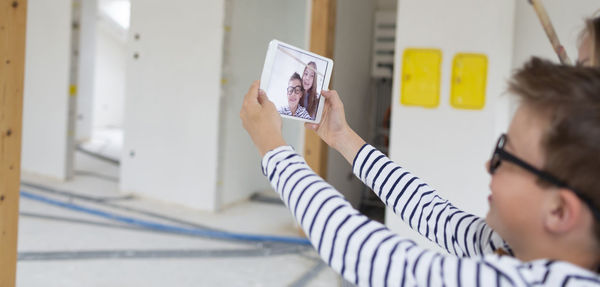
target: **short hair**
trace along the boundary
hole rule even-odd
[[[295,80],[299,80],[300,82],[301,83],[302,83],[302,79],[300,75],[296,72],[294,72],[290,78],[289,81]],[[302,90],[304,90],[303,87]]]
[[[591,200],[593,205],[596,209],[600,208],[600,69],[588,67],[578,67],[555,64],[549,61],[534,57],[516,72],[509,82],[508,91],[521,99],[523,104],[529,107],[539,116],[546,120],[548,124],[542,135],[541,145],[545,160],[543,169],[556,177]],[[596,219],[594,226],[596,237],[600,240],[600,223]]]

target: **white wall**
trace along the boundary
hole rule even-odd
[[[500,131],[506,127],[508,110],[507,98],[500,96],[505,88],[505,81],[511,72],[513,41],[514,1],[496,1],[460,0],[454,1],[432,0],[404,0],[398,2],[394,84],[392,98],[392,115],[390,145],[390,154],[392,159],[429,183],[444,197],[450,200],[458,207],[481,216],[485,215],[488,207],[486,199],[489,194],[488,186],[489,178],[483,166],[491,152],[493,144]],[[400,105],[400,94],[402,55],[406,47],[428,47],[441,49],[443,54],[440,104],[438,108],[430,109]],[[488,56],[488,70],[485,109],[478,111],[453,109],[449,104],[449,96],[452,60],[456,52],[472,52],[483,53]],[[386,219],[388,225],[402,234],[416,239],[426,245],[431,246],[428,242],[412,232],[388,208]]]
[[[77,109],[76,132],[76,137],[77,141],[84,141],[91,138],[93,114],[94,86],[95,57],[96,47],[96,36],[97,0],[86,0],[81,2],[80,34],[78,72]]]
[[[373,101],[370,89],[371,67],[371,53],[375,5],[372,1],[353,0],[349,1],[337,1],[337,8],[334,54],[334,73],[332,79],[332,88],[337,90],[343,102],[348,123],[358,134],[367,140],[369,125],[365,118],[367,111],[365,107],[369,107],[369,101]],[[328,164],[327,169],[328,181],[338,190],[355,206],[359,203],[364,186],[352,173],[351,165],[336,151],[330,148],[328,155]]]
[[[219,107],[223,30],[224,1],[171,1],[167,4],[158,0],[134,0],[131,4],[131,16],[127,68],[127,92],[125,107],[124,138],[124,153],[121,163],[121,188],[126,191],[203,210],[216,210],[216,168]],[[134,35],[139,33],[140,39],[135,41]],[[132,58],[135,53],[139,55],[138,59]]]
[[[584,28],[584,18],[591,17],[594,12],[600,10],[600,3],[596,0],[582,0],[566,2],[559,0],[545,0],[543,3],[552,22],[560,40],[572,62],[575,63],[577,56],[577,39],[581,30]],[[519,67],[533,55],[535,55],[559,62],[558,58],[555,53],[539,21],[533,8],[528,3],[528,1],[517,1],[516,8],[515,33],[514,60],[513,61],[514,67]]]
[[[99,18],[96,32],[97,36],[96,46],[94,88],[93,109],[93,128],[101,128],[112,127],[121,128],[123,125],[123,118],[125,98],[126,80],[126,65],[129,58],[127,50],[127,39],[122,38],[120,33],[126,31],[119,31],[117,27],[108,22],[105,16]]]
[[[70,0],[57,0],[53,1],[37,0],[30,0],[28,4],[24,100],[22,149],[22,171],[33,173],[61,180],[67,179],[67,129],[69,94],[69,85],[71,14],[72,5]]]
[[[219,177],[218,181],[219,197],[219,205],[222,207],[246,198],[256,191],[270,190],[269,183],[260,171],[260,158],[247,133],[243,128],[239,117],[239,113],[244,96],[252,82],[260,77],[269,40],[276,39],[306,49],[306,20],[307,6],[305,1],[251,0],[232,0],[227,2],[227,21],[228,30],[224,49],[223,70],[224,85],[221,105],[222,113],[219,123],[220,134],[219,155]],[[287,143],[295,147],[297,151],[302,151],[304,127],[299,121],[283,120],[283,133]],[[268,17],[263,15],[269,13]]]

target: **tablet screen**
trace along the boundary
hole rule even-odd
[[[277,47],[273,60],[271,76],[266,90],[267,94],[276,107],[280,114],[310,120],[315,120],[318,108],[321,92],[324,88],[324,78],[330,68],[329,62],[314,56],[302,50],[293,48],[278,42]]]

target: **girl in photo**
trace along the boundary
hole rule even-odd
[[[315,70],[317,70],[316,62],[310,61],[304,69],[302,79],[302,85],[304,92],[300,102],[300,105],[306,109],[311,119],[314,119],[316,114],[318,102],[318,98],[316,86],[316,75]],[[309,66],[312,68],[310,70]]]

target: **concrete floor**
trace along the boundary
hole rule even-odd
[[[288,210],[281,204],[256,201],[243,202],[217,214],[206,213],[118,192],[118,166],[105,160],[101,160],[81,152],[76,152],[76,173],[74,179],[65,183],[23,174],[22,179],[22,194],[20,204],[17,286],[233,286],[340,286],[339,276],[320,261],[313,248],[296,245],[235,241],[147,229],[100,216],[117,216],[121,219],[133,219],[172,227],[202,230],[209,228],[233,232],[298,237],[298,231]],[[267,197],[274,197],[275,193],[268,193]],[[39,201],[40,197],[48,202]]]

